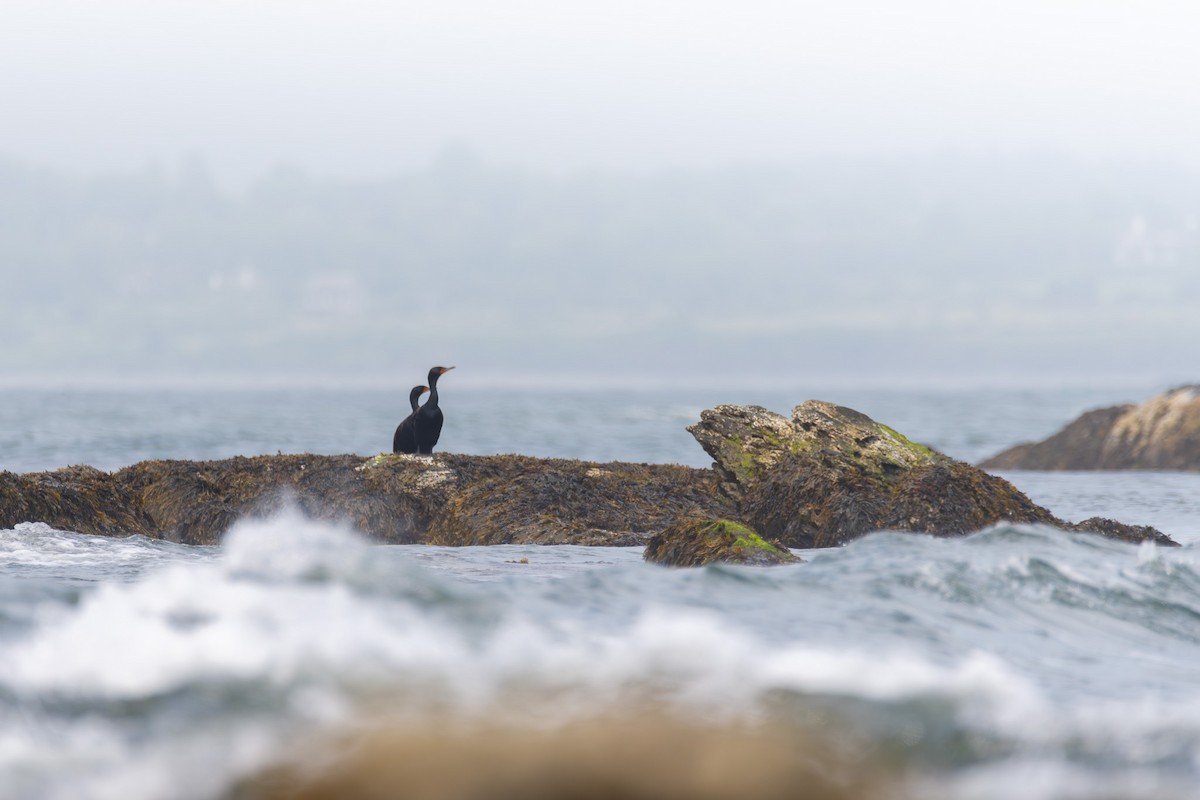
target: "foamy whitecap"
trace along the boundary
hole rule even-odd
[[[277,579],[283,581],[310,578],[316,572],[339,568],[352,572],[363,567],[370,558],[371,545],[348,527],[308,519],[292,508],[267,518],[244,519],[235,524],[224,536],[222,564],[228,574]]]
[[[1200,693],[1193,686],[1195,575],[1185,551],[1146,552],[1123,545],[1101,550],[1042,529],[990,532],[976,539],[953,541],[885,535],[820,555],[796,570],[759,570],[731,567],[673,572],[622,558],[614,567],[587,553],[536,548],[443,550],[369,545],[343,526],[288,514],[240,523],[219,552],[183,549],[142,574],[88,588],[79,599],[47,604],[28,625],[0,640],[0,702],[8,702],[0,729],[0,773],[26,776],[31,796],[172,797],[172,774],[190,775],[212,795],[236,776],[285,750],[291,736],[355,720],[364,710],[476,720],[553,723],[652,704],[703,718],[751,723],[817,702],[869,707],[881,721],[899,717],[920,752],[920,730],[949,730],[983,766],[1040,754],[1116,766],[1126,778],[1144,766],[1194,764],[1200,745]],[[98,555],[145,543],[100,539],[58,541],[53,531],[34,529],[50,549],[93,548]],[[1074,781],[1072,767],[1045,778],[1048,798]],[[969,762],[960,776],[973,792]]]
[[[616,700],[624,690],[642,695],[653,684],[672,701],[741,708],[764,690],[780,687],[815,692],[849,692],[878,697],[984,685],[1000,673],[995,661],[975,654],[956,669],[934,668],[910,654],[885,655],[818,648],[771,648],[711,613],[650,606],[622,631],[600,631],[583,625],[539,624],[534,615],[509,604],[486,627],[455,627],[456,619],[405,596],[360,591],[361,574],[381,570],[372,548],[344,529],[292,515],[242,523],[231,533],[222,558],[212,562],[172,565],[133,583],[104,585],[68,614],[8,648],[6,684],[20,690],[126,699],[161,695],[206,682],[268,683],[285,689],[311,679],[349,685],[395,680],[437,687],[444,701],[479,706],[498,701],[505,687],[529,681]],[[396,580],[434,585],[440,580],[424,571],[406,568],[393,575]]]
[[[12,529],[0,529],[0,558],[10,566],[20,564],[46,568],[58,565],[76,565],[125,563],[170,556],[189,557],[195,555],[168,543],[155,541],[139,535],[126,537],[101,537],[59,530],[43,523],[20,523]]]

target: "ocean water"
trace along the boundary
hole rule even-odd
[[[546,725],[653,706],[701,723],[831,728],[901,763],[910,796],[934,798],[1190,798],[1200,793],[1200,475],[1172,473],[1009,473],[1005,477],[1065,519],[1102,516],[1160,527],[1186,546],[1172,549],[1136,546],[1036,527],[1003,525],[959,540],[880,532],[838,549],[802,552],[806,564],[764,570],[724,566],[674,571],[643,564],[639,548],[379,546],[343,528],[290,515],[238,524],[220,547],[189,547],[140,538],[96,538],[32,523],[0,532],[0,797],[15,798],[212,798],[316,737],[382,714],[393,720]],[[702,391],[487,391],[444,389],[445,450],[708,464],[684,428],[704,407],[726,401],[759,403],[783,412],[808,396],[844,403],[956,457],[974,461],[1015,442],[1046,436],[1084,409],[1143,398],[1155,391],[1089,389],[900,391],[834,388],[737,394]],[[23,472],[86,462],[109,470],[147,457],[210,458],[265,452],[380,452],[404,410],[402,392],[332,390],[76,392],[8,388],[0,392],[0,468]]]

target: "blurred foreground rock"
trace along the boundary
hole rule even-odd
[[[226,800],[382,800],[386,798],[435,798],[439,800],[767,800],[897,800],[910,797],[896,761],[874,748],[841,744],[848,736],[831,737],[829,722],[819,731],[779,725],[748,726],[677,719],[645,709],[630,719],[615,715],[554,726],[468,725],[437,721],[362,725],[354,733],[302,742],[288,759],[244,778],[226,794]]]
[[[1171,390],[1140,405],[1129,404],[1089,411],[1044,441],[1017,445],[993,456],[981,464],[984,468],[1009,470],[1200,470],[1200,386],[1186,386]]]
[[[293,455],[242,457],[206,462],[148,460],[109,474],[84,465],[22,476],[0,471],[0,528],[33,521],[81,533],[108,535],[140,534],[190,544],[213,544],[242,516],[266,516],[291,503],[312,518],[344,521],[375,541],[450,545],[519,544],[649,545],[645,557],[666,564],[694,565],[719,561],[766,564],[791,560],[784,547],[833,547],[868,532],[884,529],[958,536],[1003,521],[1050,524],[1129,540],[1175,544],[1160,532],[1101,519],[1070,525],[1030,501],[1006,481],[924,447],[857,412],[828,403],[810,401],[796,408],[791,419],[753,406],[718,406],[689,429],[715,461],[713,469],[614,462],[608,464],[517,456]]]

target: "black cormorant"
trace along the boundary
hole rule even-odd
[[[414,453],[418,450],[415,435],[415,419],[418,408],[418,401],[421,395],[429,390],[428,386],[420,385],[412,388],[410,392],[410,402],[412,413],[399,424],[395,432],[393,442],[393,453]]]
[[[428,383],[430,391],[430,399],[414,413],[416,446],[418,454],[431,454],[439,438],[443,423],[443,414],[438,405],[437,381],[440,376],[455,367],[438,367],[431,368],[428,374]]]

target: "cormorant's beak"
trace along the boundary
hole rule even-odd
[[[455,367],[451,366],[453,367],[446,367],[442,368],[439,374],[443,374],[453,369],[455,369]]]
[[[421,387],[422,391],[421,394],[427,393],[430,391],[429,387],[425,386]]]

